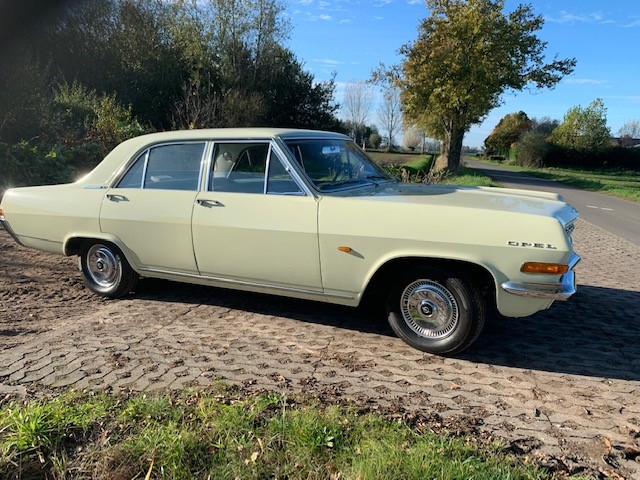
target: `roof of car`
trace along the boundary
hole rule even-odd
[[[278,137],[334,137],[338,136],[347,137],[339,133],[316,130],[295,129],[287,128],[255,127],[247,127],[243,128],[228,128],[202,129],[169,131],[154,133],[130,139],[148,143],[157,141],[174,140],[221,139],[252,139]]]

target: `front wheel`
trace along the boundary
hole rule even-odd
[[[137,273],[133,270],[120,250],[112,244],[99,242],[89,243],[84,244],[79,253],[79,264],[85,285],[96,294],[112,298],[119,298],[128,294],[136,285],[139,277]]]
[[[472,344],[481,332],[485,319],[484,303],[476,287],[457,275],[429,268],[416,268],[401,276],[391,288],[387,301],[387,311],[389,324],[397,335],[407,343],[417,349],[434,354],[452,354],[460,352]]]

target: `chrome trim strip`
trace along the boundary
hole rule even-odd
[[[8,233],[13,239],[15,242],[22,246],[25,246],[19,239],[4,216],[0,216],[0,222]]]
[[[143,168],[142,172],[140,189],[144,189],[145,179],[146,177],[149,160],[150,155],[150,151],[151,149],[150,148],[146,150],[145,155]]]
[[[191,278],[200,279],[232,284],[248,286],[252,287],[265,288],[298,293],[337,298],[349,299],[353,299],[353,296],[336,294],[329,294],[321,291],[284,287],[275,285],[258,283],[239,280],[208,276],[191,274],[150,268],[138,268],[139,271]]]

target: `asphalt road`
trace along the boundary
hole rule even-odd
[[[635,244],[640,246],[640,204],[617,198],[538,178],[518,172],[509,171],[494,165],[479,162],[466,158],[464,163],[470,167],[481,171],[506,187],[533,190],[546,191],[561,194],[565,200],[578,210],[581,218]]]

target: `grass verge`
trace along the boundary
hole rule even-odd
[[[463,479],[553,479],[552,474],[506,452],[497,444],[478,445],[468,438],[432,433],[426,423],[395,420],[348,405],[325,406],[312,399],[291,398],[279,393],[245,394],[220,386],[207,392],[185,391],[162,395],[135,394],[123,396],[70,391],[52,399],[41,399],[5,404],[0,412],[0,478],[197,478],[380,479]]]
[[[498,165],[504,168],[529,174],[541,178],[566,184],[587,190],[594,191],[633,201],[640,202],[640,171],[635,171],[619,169],[595,169],[579,168],[581,169],[551,167],[541,168],[523,167],[503,162],[498,162],[485,159],[481,159],[482,162]]]

